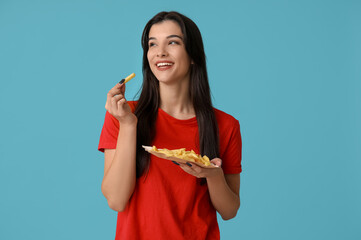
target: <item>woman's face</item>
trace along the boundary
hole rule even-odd
[[[149,40],[148,44],[149,48],[147,55],[148,61],[151,69],[156,78],[161,82],[166,83],[170,83],[189,80],[189,72],[191,60],[186,51],[183,39],[183,35],[181,29],[177,23],[173,21],[168,20],[152,25],[149,32]]]

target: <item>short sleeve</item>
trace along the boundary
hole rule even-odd
[[[117,141],[119,129],[119,125],[118,120],[114,117],[108,112],[106,112],[105,117],[104,123],[102,129],[99,142],[98,149],[99,151],[104,152],[104,149],[115,149]]]
[[[104,149],[115,149],[116,147],[119,129],[119,123],[117,119],[108,112],[106,112],[105,117],[104,123],[102,129],[99,142],[98,149],[99,151],[104,152]],[[128,103],[133,113],[135,110],[137,101],[128,101]]]
[[[224,134],[220,134],[220,145],[222,164],[222,168],[225,174],[237,174],[242,172],[241,159],[242,161],[242,142],[239,122],[234,118],[231,125],[228,129]],[[223,140],[221,137],[223,136]]]

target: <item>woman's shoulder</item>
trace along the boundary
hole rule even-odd
[[[215,115],[218,123],[218,125],[224,125],[228,126],[235,125],[239,124],[238,120],[236,118],[229,114],[216,108],[213,108],[214,110]]]
[[[239,122],[236,118],[229,114],[225,112],[218,109],[214,108],[214,110],[218,126],[218,128],[220,136],[222,136],[225,134],[227,135],[233,132],[239,132],[240,130],[240,126]]]

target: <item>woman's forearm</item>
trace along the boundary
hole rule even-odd
[[[132,124],[127,126],[121,125],[119,127],[119,131],[116,149],[112,157],[110,166],[105,171],[105,172],[102,184],[102,191],[107,200],[109,205],[113,210],[120,211],[124,210],[134,190],[136,181],[136,124]]]
[[[240,200],[238,195],[231,189],[226,180],[223,171],[220,171],[220,173],[211,177],[207,178],[207,182],[211,200],[214,207],[219,213],[224,220],[228,220],[235,217],[239,208],[240,204]]]

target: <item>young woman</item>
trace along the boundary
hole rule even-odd
[[[108,202],[110,208],[118,212],[116,239],[220,239],[216,211],[226,220],[235,217],[240,205],[239,192],[241,165],[241,140],[239,122],[231,116],[212,107],[203,43],[199,29],[192,20],[176,12],[161,12],[152,18],[145,27],[142,37],[142,46],[144,50],[143,63],[143,85],[139,100],[127,102],[124,97],[125,84],[117,84],[107,93],[106,114],[99,145],[99,150],[104,151],[105,159],[104,176],[102,184],[102,191]],[[202,155],[207,155],[218,168],[205,168],[192,164],[177,163],[155,157],[143,150],[142,145],[155,146],[159,148],[193,150]]]

